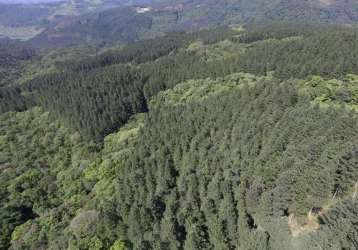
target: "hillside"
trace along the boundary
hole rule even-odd
[[[0,35],[16,39],[27,40],[32,39],[28,45],[42,47],[62,47],[77,44],[122,44],[162,35],[166,32],[180,30],[191,31],[203,28],[226,25],[240,25],[252,22],[260,23],[276,21],[281,21],[299,23],[314,23],[353,24],[358,23],[358,3],[354,0],[239,0],[199,0],[193,1],[189,0],[133,1],[122,1],[112,0],[98,1],[72,0],[61,2],[34,4],[0,4]]]
[[[5,40],[5,41],[0,42],[0,87],[7,85],[14,81],[14,79],[21,77],[21,70],[25,61],[29,61],[30,59],[34,58],[36,53],[35,50],[29,47],[14,43],[10,41]]]
[[[240,23],[254,20],[259,22],[264,21],[280,21],[303,22],[353,23],[357,22],[357,2],[350,0],[346,1],[342,0],[282,0],[230,0],[208,1],[204,0],[192,1],[184,1],[170,1],[164,2],[162,0],[158,6],[170,6],[175,9],[179,10],[184,22],[198,22],[197,25],[201,22],[218,22]]]
[[[357,249],[358,112],[358,30],[352,27],[304,25],[272,24],[268,25],[248,25],[239,30],[223,27],[190,33],[174,32],[161,37],[99,51],[78,47],[63,49],[27,59],[19,76],[9,77],[13,81],[0,89],[0,199],[0,249],[179,249],[273,249],[278,250]]]
[[[127,43],[139,40],[141,33],[151,28],[151,19],[145,16],[139,15],[133,9],[125,8],[115,8],[106,11],[94,14],[90,14],[78,17],[69,17],[61,21],[54,26],[38,35],[29,41],[28,45],[39,47],[60,47],[68,45],[83,44],[89,44],[122,43]]]
[[[12,1],[0,1],[0,35],[14,39],[27,40],[32,38],[48,28],[53,28],[61,22],[65,22],[72,19],[76,16],[83,15],[108,9],[115,8],[121,6],[132,5],[137,3],[141,3],[144,1],[110,0],[103,1],[93,0],[74,0],[52,1],[20,1],[16,2]]]
[[[203,1],[169,1],[154,1],[129,9],[113,9],[98,13],[87,14],[76,18],[64,19],[56,25],[49,28],[34,39],[32,44],[37,44],[51,46],[65,46],[69,44],[90,43],[125,43],[159,35],[169,31],[180,30],[196,30],[201,28],[225,25],[235,25],[253,22],[282,21],[300,23],[320,23],[353,24],[358,22],[358,4],[355,0],[343,1],[338,0],[332,1],[310,0],[247,0],[239,1],[235,0]],[[77,4],[83,9],[91,9],[87,2],[83,5]],[[96,9],[101,10],[97,5]]]

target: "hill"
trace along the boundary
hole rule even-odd
[[[36,53],[34,49],[13,42],[8,40],[0,41],[0,87],[5,85],[12,84],[13,80],[21,76],[21,70],[25,61],[29,61],[30,59],[34,58]]]
[[[65,18],[48,28],[32,40],[30,44],[41,46],[64,46],[83,43],[100,44],[126,43],[160,35],[169,31],[182,30],[189,31],[224,25],[238,25],[252,22],[261,23],[269,21],[281,21],[299,23],[319,23],[352,24],[358,22],[358,4],[354,1],[340,1],[302,0],[298,1],[284,0],[245,0],[241,1],[233,0],[205,1],[154,1],[130,8],[118,8],[100,11],[104,7],[108,8],[110,3],[103,5],[95,5],[96,13],[89,13],[82,16]],[[67,5],[66,9],[77,9],[89,11],[92,7],[88,3],[81,2],[74,5]],[[133,1],[125,4],[134,4]],[[80,13],[82,11],[74,11]]]
[[[132,5],[136,3],[140,3],[143,1],[130,1],[108,0],[104,1],[72,0],[67,0],[65,1],[35,1],[31,2],[27,1],[21,1],[17,2],[11,1],[0,1],[0,35],[15,39],[27,40],[35,36],[45,29],[56,26],[59,22],[67,20],[79,15],[100,11],[121,6]]]
[[[169,31],[181,30],[190,31],[208,27],[227,25],[240,25],[252,22],[262,23],[269,21],[280,21],[300,23],[318,23],[355,24],[358,20],[358,3],[353,0],[263,0],[227,0],[209,1],[205,0],[190,1],[186,0],[174,1],[170,0],[158,1],[118,1],[114,0],[98,1],[73,0],[61,2],[30,4],[0,4],[0,35],[15,39],[28,40],[32,38],[29,45],[49,47],[60,47],[83,43],[92,44],[103,44],[126,43],[157,36]]]
[[[97,45],[108,43],[126,43],[139,40],[142,32],[150,29],[152,24],[151,19],[145,16],[137,14],[134,9],[126,8],[116,8],[93,14],[89,14],[78,17],[72,17],[64,18],[54,26],[38,35],[27,43],[37,47],[59,47],[78,44],[99,44]]]
[[[350,27],[275,24],[271,25],[250,25],[241,30],[222,27],[190,33],[176,32],[160,37],[92,53],[85,57],[88,48],[70,48],[28,59],[37,63],[38,68],[23,68],[27,73],[21,85],[15,82],[0,89],[0,199],[0,248],[5,249],[218,249],[308,249],[356,249],[357,243],[358,115],[358,71],[356,60],[358,53],[358,30]],[[47,62],[51,71],[40,72]]]

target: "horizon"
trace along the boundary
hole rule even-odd
[[[0,0],[0,3],[13,4],[29,4],[44,3],[48,3],[61,2],[68,1],[66,0]]]

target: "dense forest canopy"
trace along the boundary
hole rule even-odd
[[[266,25],[252,23],[242,27],[221,27],[193,32],[172,32],[160,37],[111,48],[80,46],[47,51],[33,50],[22,44],[0,46],[0,72],[6,73],[0,89],[0,249],[138,249],[187,250],[208,249],[269,249],[273,250],[358,249],[358,63],[358,30],[353,27],[290,24],[278,23]],[[16,66],[9,72],[9,65]]]
[[[272,72],[279,79],[304,78],[313,74],[328,78],[345,79],[347,74],[358,74],[358,67],[356,61],[358,50],[358,31],[352,28],[303,26],[277,24],[265,27],[265,32],[261,32],[264,27],[260,26],[249,27],[244,31],[237,31],[227,28],[221,28],[193,33],[173,33],[164,37],[136,43],[114,51],[110,50],[83,60],[71,60],[60,64],[59,69],[53,73],[37,76],[21,85],[0,88],[0,112],[19,110],[36,105],[40,105],[57,117],[63,120],[86,136],[98,141],[124,124],[134,113],[147,111],[147,102],[160,91],[170,88],[187,79],[224,76],[228,74],[242,71],[262,75]]]

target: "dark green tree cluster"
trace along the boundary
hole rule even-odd
[[[20,88],[16,87],[0,87],[0,114],[7,113],[5,112],[12,111],[21,111],[26,110],[26,109],[31,101],[24,96],[23,97],[22,92]]]
[[[0,194],[2,202],[0,210],[1,247],[13,249],[118,249],[183,249],[303,249],[317,249],[312,246],[323,246],[327,249],[356,248],[355,221],[354,185],[357,179],[357,114],[348,108],[331,105],[322,109],[311,100],[317,96],[303,95],[297,81],[281,82],[277,79],[246,74],[234,74],[214,80],[192,80],[178,85],[172,90],[162,92],[152,99],[148,113],[133,119],[116,133],[105,137],[102,150],[82,140],[78,134],[67,128],[37,107],[22,113],[9,112],[0,116]],[[294,239],[288,230],[287,218],[290,213],[303,218],[311,208],[330,207],[321,217],[319,231]],[[334,205],[328,207],[335,192]],[[334,240],[339,232],[339,241]]]
[[[270,71],[275,71],[275,76],[285,79],[290,78],[304,78],[309,75],[320,75],[332,78],[341,78],[350,73],[354,73],[358,72],[356,60],[358,52],[358,33],[356,29],[335,28],[337,29],[328,29],[323,32],[317,30],[315,34],[299,37],[288,37],[282,40],[269,40],[260,42],[251,49],[247,50],[238,60],[242,67],[242,70],[254,73],[263,74]]]
[[[110,50],[95,57],[91,57],[79,60],[79,62],[68,62],[63,65],[66,70],[73,71],[90,70],[115,64],[119,64],[134,63],[138,64],[153,61],[161,57],[175,52],[179,49],[184,48],[194,41],[198,40],[202,41],[206,44],[212,44],[224,40],[233,36],[238,33],[230,28],[228,27],[221,27],[216,29],[204,30],[190,33],[182,32],[172,32],[168,33],[164,36],[156,38],[140,41],[126,46],[118,50]]]
[[[313,240],[311,242],[312,245],[316,245],[315,244],[324,249],[334,248],[341,249],[353,249],[357,248],[358,244],[357,240],[358,238],[358,225],[357,221],[358,205],[358,199],[356,198],[348,197],[342,200],[338,203],[330,210],[327,213],[320,217],[320,221],[322,225],[322,230],[317,234],[312,236]]]
[[[234,45],[244,48],[228,57],[223,57],[218,60],[206,60],[198,52],[184,49],[191,41],[202,40],[205,46],[235,37],[236,32],[228,28],[220,28],[191,33],[177,33],[169,34],[162,39],[158,38],[137,43],[116,51],[110,51],[96,57],[91,58],[88,63],[81,62],[77,64],[71,60],[62,72],[37,77],[20,87],[21,91],[16,87],[2,90],[0,108],[1,113],[11,110],[22,110],[35,104],[40,105],[57,117],[66,121],[85,135],[96,140],[100,140],[106,135],[114,131],[125,123],[130,116],[138,112],[144,112],[151,97],[155,95],[160,91],[168,89],[185,80],[212,77],[219,77],[236,72],[248,72],[262,75],[274,71],[275,76],[282,79],[297,78],[305,78],[310,75],[320,75],[324,77],[332,77],[344,78],[347,73],[358,73],[356,61],[358,53],[358,32],[353,28],[322,27],[326,32],[320,32],[320,26],[297,26],[283,25],[268,26],[266,33],[258,35],[263,28],[259,26],[243,32],[236,39],[231,39]],[[130,63],[130,66],[121,65]]]
[[[142,63],[154,60],[162,56],[169,54],[170,52],[174,52],[178,49],[184,47],[186,41],[185,40],[185,33],[173,33],[159,38],[153,38],[155,39],[141,41],[127,46],[116,51],[111,50],[103,53],[95,57],[90,57],[73,63],[69,62],[64,65],[67,70],[73,71],[90,70],[115,64],[138,63]]]
[[[258,23],[250,23],[244,26],[244,31],[239,35],[232,38],[232,40],[236,42],[249,43],[270,39],[281,39],[289,37],[310,36],[314,35],[318,33],[323,33],[332,31],[338,29],[343,30],[345,29],[350,30],[350,28],[346,28],[344,27],[331,25],[305,24],[299,24],[280,22],[266,24]]]
[[[151,97],[160,91],[168,88],[186,79],[210,76],[216,76],[209,70],[217,68],[214,64],[210,67],[196,56],[184,51],[176,54],[165,56],[163,60],[151,61],[181,47],[193,40],[202,38],[207,44],[226,38],[234,33],[231,29],[225,28],[217,31],[217,36],[213,35],[209,40],[208,30],[188,34],[184,33],[175,33],[167,36],[164,40],[156,39],[138,43],[127,47],[117,53],[107,53],[94,59],[86,65],[69,66],[70,70],[66,70],[62,73],[57,73],[36,77],[20,87],[11,87],[2,89],[0,109],[2,113],[13,110],[18,111],[23,110],[34,105],[40,105],[57,117],[67,121],[70,125],[79,130],[91,139],[100,140],[106,135],[114,131],[125,123],[131,115],[140,112],[145,112],[147,103]],[[125,63],[134,62],[139,63],[149,61],[150,62],[136,66],[120,65]]]
[[[151,108],[139,138],[138,146],[131,157],[122,162],[123,171],[118,175],[117,210],[120,216],[120,236],[136,249],[244,249],[279,249],[275,242],[270,243],[270,235],[280,234],[274,229],[276,224],[268,219],[286,217],[292,213],[304,217],[311,208],[321,207],[328,204],[338,187],[349,186],[351,191],[358,177],[356,169],[357,158],[358,122],[357,114],[344,108],[334,108],[322,109],[311,104],[309,96],[301,96],[294,84],[289,82],[279,86],[277,80],[259,79],[252,87],[244,86],[237,90],[231,90],[202,99],[194,97],[185,102],[185,95],[177,101],[172,102],[169,97],[159,95]],[[347,244],[357,247],[356,237],[350,238],[351,230],[345,228],[341,233],[346,236],[345,243],[337,243],[341,248]],[[338,196],[343,197],[350,194],[346,187]],[[338,223],[338,218],[331,218]],[[336,222],[329,222],[330,226]]]
[[[88,72],[81,72],[77,74],[54,74],[31,81],[28,86],[32,91],[33,94],[32,99],[47,110],[51,110],[52,114],[61,118],[77,130],[81,131],[89,138],[100,141],[106,135],[114,131],[119,127],[125,124],[131,115],[137,113],[146,111],[146,102],[142,94],[143,77],[140,72],[129,66],[110,66],[105,68]]]
[[[10,84],[13,79],[21,73],[22,64],[23,62],[32,58],[35,56],[35,50],[29,47],[24,46],[15,42],[5,41],[4,42],[0,41],[0,87],[5,86]]]

